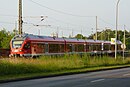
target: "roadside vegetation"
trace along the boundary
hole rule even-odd
[[[122,57],[119,57],[115,60],[114,58],[106,56],[100,57],[102,56],[96,56],[92,57],[87,55],[82,56],[82,57],[78,55],[66,55],[64,56],[55,57],[49,56],[43,56],[37,59],[25,58],[14,58],[10,59],[0,60],[0,79],[5,79],[5,77],[9,79],[11,77],[18,78],[19,76],[24,77],[24,76],[29,77],[27,76],[31,77],[31,75],[35,76],[55,74],[58,74],[72,72],[80,72],[90,70],[90,69],[93,70],[101,69],[105,67],[109,67],[110,68],[114,66],[119,67],[117,66],[129,65],[130,63],[130,58],[127,58],[123,61]]]

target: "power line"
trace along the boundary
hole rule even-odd
[[[16,24],[14,23],[8,22],[0,21],[0,23],[5,24]]]
[[[23,17],[24,19],[31,18],[41,18],[41,21],[43,19],[44,21],[45,18],[49,18],[49,20],[53,20],[53,21],[65,24],[69,24],[69,25],[73,26],[86,27],[86,26],[78,25],[73,23],[62,21],[64,20],[60,20],[53,17],[43,16],[25,16]],[[89,27],[87,27],[87,28],[88,28]]]
[[[79,25],[80,24],[69,23],[71,22],[66,22],[62,20],[57,19],[52,17],[48,17],[51,19],[49,20],[54,20],[54,21],[68,25],[80,27],[84,27],[88,28],[90,27]]]
[[[81,25],[73,24],[73,23],[64,22],[63,20],[56,19],[52,17],[49,17],[52,20],[56,21],[56,22],[64,23],[64,24],[67,24],[73,26],[81,27],[84,28],[85,30],[86,26],[81,26]],[[34,23],[27,22],[27,21],[25,22],[24,20],[23,24],[28,25],[28,24],[33,26],[39,26],[39,24],[38,23],[42,22],[42,21],[39,21],[39,22],[34,24]],[[32,18],[39,18],[40,16],[35,16],[35,17],[32,16],[27,16]],[[47,17],[47,16],[44,16],[44,17]],[[24,19],[27,19],[24,17]],[[50,25],[49,23],[48,25]],[[87,28],[88,28],[88,27]]]
[[[98,18],[99,20],[107,24],[114,26],[114,24],[108,22],[100,18]]]
[[[43,5],[39,3],[32,0],[28,0],[40,6],[53,11],[59,13],[72,16],[79,17],[96,17],[94,16],[87,16],[77,15],[65,12],[54,9],[51,8]]]
[[[14,15],[10,15],[0,14],[0,16],[11,17],[15,17],[15,18],[19,16]]]

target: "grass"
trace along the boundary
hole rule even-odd
[[[130,63],[130,58],[125,58],[127,59],[123,60],[122,57],[118,57],[116,61],[114,58],[106,56],[100,57],[102,56],[96,56],[92,57],[87,55],[82,56],[82,57],[79,55],[66,55],[64,56],[57,56],[59,57],[53,56],[43,56],[37,59],[32,59],[18,58],[14,58],[10,59],[0,60],[0,79],[20,78],[24,77],[39,76],[43,76],[55,74],[58,74],[70,72],[79,72],[99,69],[103,69],[105,67],[110,68],[114,66],[119,67],[117,66],[129,65]]]

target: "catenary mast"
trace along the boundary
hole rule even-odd
[[[19,20],[18,18],[19,24],[19,28],[18,32],[19,30],[19,35],[23,34],[22,33],[22,22],[23,24],[22,17],[22,0],[19,0]]]

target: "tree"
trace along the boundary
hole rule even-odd
[[[84,38],[83,37],[83,35],[81,34],[77,34],[75,37],[75,38],[80,39]]]
[[[10,41],[14,35],[13,33],[8,32],[4,29],[0,31],[0,48],[4,48],[9,49],[11,47],[9,45]]]
[[[130,44],[129,41],[130,43],[130,38],[126,38],[126,49],[129,50],[130,50]]]
[[[87,39],[87,37],[82,35],[83,34],[77,34],[75,37],[75,38],[80,39]]]

